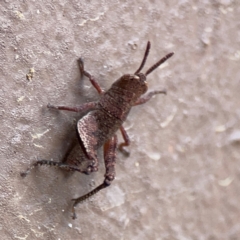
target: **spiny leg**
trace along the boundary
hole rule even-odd
[[[167,92],[166,90],[159,90],[157,91],[151,91],[149,92],[144,96],[140,98],[135,102],[134,106],[143,104],[150,100],[154,95],[159,94],[165,94],[166,96]]]
[[[20,174],[22,177],[26,177],[32,169],[38,166],[46,165],[58,167],[58,168],[69,171],[77,171],[82,173],[89,174],[89,172],[87,171],[80,170],[78,167],[74,166],[59,162],[48,160],[38,160],[29,167],[25,172],[21,172]]]
[[[90,103],[86,103],[79,106],[74,107],[64,106],[56,106],[49,104],[48,103],[47,107],[52,109],[63,110],[76,112],[83,113],[88,111],[97,109],[98,107],[97,103],[95,102],[88,102]]]
[[[79,58],[78,61],[79,68],[82,75],[84,75],[89,78],[90,81],[93,86],[98,92],[100,94],[102,94],[104,91],[103,90],[95,79],[91,74],[84,70],[84,63],[82,58]]]
[[[118,147],[119,151],[121,151],[125,156],[129,156],[131,154],[125,149],[123,148],[130,145],[130,139],[126,131],[122,125],[120,128],[120,129],[124,142],[119,144]]]
[[[105,143],[104,148],[104,157],[105,167],[106,169],[105,178],[102,184],[101,184],[97,187],[88,193],[78,198],[74,199],[71,199],[75,202],[74,203],[72,207],[73,219],[76,219],[76,214],[75,209],[76,205],[92,196],[101,190],[109,186],[114,179],[115,177],[115,170],[116,154],[117,142],[117,138],[115,134],[109,141]]]

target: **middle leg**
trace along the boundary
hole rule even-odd
[[[93,86],[98,92],[100,94],[102,94],[104,91],[103,90],[95,79],[91,74],[84,70],[84,63],[82,58],[79,58],[78,61],[78,63],[81,74],[86,76],[86,78],[87,76],[89,80]]]
[[[86,103],[79,106],[74,107],[64,106],[57,106],[49,104],[47,106],[48,108],[60,110],[72,111],[74,112],[83,113],[89,111],[94,110],[98,108],[98,106],[97,102],[88,102],[90,103]]]
[[[122,125],[120,128],[120,129],[124,142],[120,143],[118,147],[119,151],[121,151],[125,156],[129,156],[130,154],[128,150],[127,150],[123,148],[126,147],[130,145],[130,139],[126,131]]]

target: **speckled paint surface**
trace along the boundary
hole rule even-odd
[[[42,1],[0,0],[0,120],[0,233],[1,239],[36,240],[108,239],[135,240],[145,239],[216,240],[223,239],[238,240],[240,235],[240,206],[239,202],[240,176],[240,36],[240,2],[231,0],[201,1],[153,1],[100,1],[50,0]],[[132,141],[128,159],[119,152],[116,167],[116,178],[112,185],[76,208],[78,216],[76,220],[71,220],[71,199],[86,193],[102,182],[104,173],[103,161],[100,162],[99,172],[86,176],[77,173],[71,174],[49,167],[40,167],[23,179],[19,174],[38,158],[61,160],[75,133],[74,125],[79,116],[73,113],[52,111],[46,108],[47,103],[55,104],[76,105],[97,99],[97,94],[85,77],[81,81],[76,59],[84,57],[86,69],[94,75],[105,90],[124,73],[133,73],[140,64],[148,39],[153,43],[146,68],[168,53],[174,51],[175,55],[148,77],[149,89],[167,89],[167,96],[156,96],[146,104],[133,109],[124,125]]]

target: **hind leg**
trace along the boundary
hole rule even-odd
[[[83,173],[88,175],[89,173],[90,175],[91,170],[90,168],[90,172],[87,168],[87,170],[82,170],[76,166],[67,164],[60,162],[53,161],[49,160],[38,160],[29,167],[25,172],[21,172],[20,174],[22,177],[26,177],[32,169],[36,168],[34,167],[45,165],[57,167],[64,170],[69,171],[75,171]]]
[[[108,142],[105,143],[104,148],[104,157],[105,167],[106,171],[104,176],[105,178],[102,184],[101,184],[97,187],[88,193],[82,196],[75,199],[72,199],[74,202],[72,209],[73,217],[73,219],[76,219],[76,214],[75,209],[76,205],[82,202],[106,187],[110,186],[115,177],[115,169],[116,157],[117,141],[117,137],[115,134],[115,136],[111,138]]]

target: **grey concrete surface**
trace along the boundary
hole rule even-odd
[[[1,120],[0,131],[0,235],[3,240],[16,239],[22,240],[43,239],[66,240],[77,239],[110,239],[133,240],[148,239],[213,240],[226,239],[235,240],[240,239],[240,150],[240,78],[240,2],[231,0],[200,1],[176,0],[126,1],[48,0],[44,1],[0,0],[0,116]],[[39,167],[22,180],[19,174],[38,158],[61,160],[75,132],[74,124],[79,116],[73,113],[51,111],[46,108],[47,103],[74,105],[97,99],[96,92],[85,78],[81,80],[76,61],[79,56],[84,57],[86,69],[94,75],[105,90],[123,73],[133,73],[139,65],[148,39],[152,45],[147,67],[169,52],[174,51],[175,55],[164,66],[148,76],[149,89],[167,88],[168,96],[157,96],[144,105],[134,108],[124,125],[130,135],[132,143],[129,149],[131,155],[127,158],[119,153],[116,167],[117,177],[111,186],[77,207],[78,219],[71,220],[71,199],[87,192],[103,181],[104,167],[100,161],[100,171],[87,177],[80,174],[67,174],[55,168]]]

